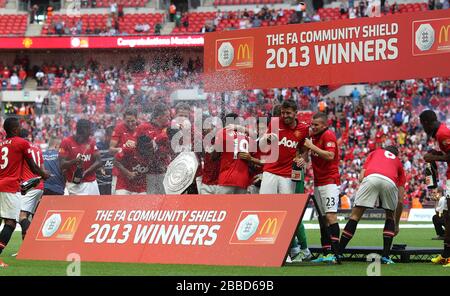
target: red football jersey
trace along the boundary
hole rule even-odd
[[[389,178],[399,187],[404,186],[406,182],[406,178],[402,163],[394,154],[390,152],[380,148],[370,153],[365,162],[363,167],[365,171],[364,178],[372,174],[379,174]]]
[[[136,130],[130,131],[124,122],[117,124],[112,134],[111,139],[117,141],[117,148],[121,148],[123,145],[129,141],[131,141],[135,142],[136,140]],[[117,168],[113,167],[113,168],[112,172],[113,176],[117,176],[118,172]]]
[[[202,172],[202,183],[208,185],[216,185],[218,184],[218,180],[220,169],[220,158],[216,160],[213,160],[210,153],[205,153],[204,158],[204,166]]]
[[[37,145],[31,143],[30,146],[30,152],[34,161],[39,167],[43,168],[43,162],[44,164],[43,156],[41,148]],[[27,162],[23,162],[23,168],[22,172],[21,181],[25,181],[32,178],[37,177],[39,177],[39,175],[34,174],[29,167]],[[43,190],[44,188],[44,182],[42,181],[34,188],[37,189]]]
[[[330,184],[340,184],[339,165],[339,151],[335,134],[331,130],[327,129],[322,133],[318,135],[312,136],[312,140],[313,144],[322,150],[334,152],[334,159],[330,161],[321,158],[315,153],[311,151],[311,156],[314,178],[314,186],[322,186]]]
[[[8,138],[0,142],[0,192],[16,193],[20,191],[20,180],[22,172],[23,164],[25,161],[25,159],[31,159],[32,157],[30,150],[30,143],[27,141],[19,137],[11,137],[13,138]]]
[[[146,175],[150,170],[154,162],[154,160],[142,156],[138,153],[136,149],[124,148],[121,153],[116,154],[115,158],[128,170],[132,172],[135,172],[139,175],[133,179],[129,179],[119,170],[117,178],[116,190],[124,189],[133,192],[146,192],[147,186]]]
[[[94,155],[98,150],[94,139],[90,137],[87,143],[82,144],[76,143],[74,136],[72,136],[63,139],[60,146],[59,153],[59,157],[64,158],[68,158],[69,160],[77,158],[78,155],[81,155],[83,162],[83,170],[85,171],[95,162]],[[66,178],[70,183],[73,179],[73,176],[76,169],[76,165],[74,164],[68,169],[64,172]],[[91,172],[82,179],[82,182],[92,182],[96,180],[96,175],[95,171]]]
[[[219,131],[216,137],[216,151],[223,151],[221,154],[220,165],[220,169],[218,181],[218,185],[227,186],[235,186],[243,188],[247,188],[250,184],[251,180],[250,179],[249,170],[247,161],[237,158],[238,152],[249,152],[249,137],[244,133],[224,128]]]
[[[139,125],[136,130],[136,137],[140,136],[145,135],[149,137],[154,140],[157,145],[158,153],[158,161],[154,163],[149,173],[157,174],[161,174],[166,172],[167,168],[171,161],[171,148],[169,139],[167,133],[167,129],[158,127],[146,122]]]
[[[111,137],[111,140],[116,140],[118,144],[117,143],[117,147],[122,147],[128,141],[136,141],[136,130],[129,130],[125,123],[122,122],[117,125],[114,130]]]
[[[438,142],[440,150],[447,154],[450,153],[450,129],[443,123],[442,122],[436,133],[435,137]],[[447,164],[447,179],[450,179],[450,164],[448,161]]]
[[[277,161],[270,163],[264,164],[263,170],[266,172],[285,177],[291,177],[293,160],[296,156],[296,152],[300,147],[304,145],[305,140],[309,133],[309,126],[304,122],[297,121],[297,125],[293,128],[286,126],[283,121],[278,118],[274,118],[273,120],[279,120],[278,149],[279,147],[278,157]],[[269,125],[267,133],[272,133],[272,125]]]

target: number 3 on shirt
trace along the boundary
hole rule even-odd
[[[8,151],[9,153],[8,147],[3,147],[1,150],[1,159],[2,163],[0,165],[0,169],[5,169],[7,167],[8,163]]]

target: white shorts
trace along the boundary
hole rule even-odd
[[[69,182],[66,183],[65,191],[64,195],[100,195],[97,180],[90,182],[83,182],[79,184],[76,184]]]
[[[217,186],[219,185],[209,185],[202,183],[201,183],[199,191],[199,194],[205,195],[218,194],[218,191]]]
[[[260,187],[254,186],[256,185],[250,185],[247,189],[247,193],[250,194],[259,194],[260,192]]]
[[[376,174],[372,174],[364,178],[356,194],[354,205],[357,206],[372,208],[376,206],[379,200],[379,207],[388,210],[395,211],[397,206],[398,198],[398,189],[394,182],[388,178],[381,175]]]
[[[198,193],[200,194],[202,183],[202,176],[199,176],[195,178],[196,185]]]
[[[295,182],[292,181],[290,177],[285,177],[273,174],[269,172],[263,172],[261,184],[259,192],[261,194],[291,194],[295,193]]]
[[[19,191],[18,193],[0,192],[0,217],[4,219],[10,219],[14,220],[18,222],[19,220],[20,211],[21,205],[21,194]]]
[[[314,186],[314,196],[317,203],[318,208],[322,216],[328,213],[337,213],[339,201],[339,190],[338,185],[334,184],[330,184],[322,186]]]
[[[111,187],[111,194],[114,195],[116,194],[117,177],[118,176],[112,176]]]
[[[246,194],[247,192],[247,190],[248,189],[235,186],[227,186],[217,185],[216,188],[216,194]]]
[[[27,195],[21,195],[21,211],[28,212],[32,214],[34,214],[36,210],[37,205],[41,198],[43,194],[43,190],[37,189],[31,189],[25,194]]]
[[[148,174],[147,177],[147,194],[165,194],[165,191],[163,183],[165,175],[166,174]]]

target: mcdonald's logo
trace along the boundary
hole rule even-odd
[[[450,25],[442,25],[439,34],[439,43],[442,43],[443,39],[445,41],[443,42],[448,42],[449,38],[449,33]]]
[[[266,235],[270,233],[272,235],[274,235],[277,228],[278,220],[277,218],[267,218],[260,230],[259,234],[262,235],[264,231]]]
[[[244,43],[246,44],[240,44],[238,48],[237,61],[245,59],[248,60],[251,58],[250,53],[250,48],[248,44],[249,43]]]
[[[236,224],[232,237],[230,239],[230,244],[274,244],[276,241],[284,222],[287,212],[285,211],[242,211]],[[249,217],[255,217],[252,219]]]
[[[31,38],[25,38],[22,42],[23,46],[26,48],[30,48],[32,46],[33,42]]]
[[[65,221],[61,229],[61,232],[72,232],[72,234],[75,230],[75,227],[77,223],[77,218],[75,217],[68,217]]]

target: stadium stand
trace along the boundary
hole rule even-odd
[[[2,14],[4,15],[0,15],[0,35],[12,36],[17,35],[22,36],[24,35],[27,28],[27,15],[23,14]]]
[[[59,35],[101,35],[108,34],[112,35],[119,34],[151,34],[158,23],[162,23],[164,19],[164,15],[160,13],[156,13],[154,14],[127,14],[120,18],[115,18],[107,14],[84,14],[80,16],[62,15],[57,15],[47,18],[46,22],[42,30],[42,35],[51,35],[58,34],[58,30],[62,33]],[[149,26],[147,30],[140,32],[135,30],[137,24],[146,24]],[[113,33],[111,33],[111,29],[115,29]],[[61,27],[58,29],[58,23]],[[116,22],[118,22],[117,28],[116,26]]]

